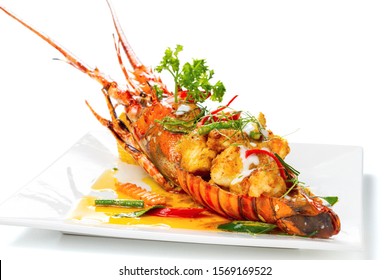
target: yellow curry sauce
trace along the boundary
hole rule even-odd
[[[140,210],[140,208],[129,208],[106,206],[95,206],[95,201],[96,197],[92,196],[84,196],[81,200],[72,214],[71,219],[77,221],[96,224],[97,223],[136,226],[145,226],[156,227],[175,228],[197,230],[217,230],[217,225],[229,222],[229,220],[207,211],[203,212],[200,217],[194,218],[183,218],[148,216],[147,214],[143,216],[135,218],[122,218],[114,217],[115,214],[132,212]],[[196,203],[185,193],[169,193],[165,191],[156,183],[150,177],[146,176],[142,181],[151,187],[151,191],[167,197],[167,207],[201,207]],[[95,182],[91,188],[95,193],[111,191],[117,193],[118,198],[127,199],[133,198],[116,191],[115,184],[117,180],[115,176],[116,171],[112,169],[104,172]]]

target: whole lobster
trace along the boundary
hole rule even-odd
[[[279,137],[274,138],[264,129],[265,125],[262,120],[254,138],[242,132],[225,135],[230,133],[234,124],[242,120],[241,112],[223,113],[225,106],[209,114],[205,114],[203,108],[192,100],[186,97],[185,90],[180,91],[182,98],[178,99],[178,93],[172,93],[152,70],[141,63],[130,46],[120,26],[117,17],[107,0],[119,41],[115,46],[118,60],[128,84],[123,88],[99,71],[88,67],[58,44],[17,17],[5,8],[0,6],[1,10],[37,35],[60,52],[68,63],[100,83],[110,114],[111,120],[104,119],[87,104],[97,119],[112,132],[121,147],[135,159],[147,172],[158,183],[167,191],[179,191],[183,190],[197,202],[220,215],[236,220],[244,220],[261,221],[274,224],[287,234],[324,238],[328,238],[340,232],[340,221],[337,215],[317,197],[296,180],[296,175],[282,159],[268,143],[284,143]],[[243,178],[230,180],[231,188],[218,181],[227,177],[217,178],[214,171],[224,156],[228,159],[234,153],[243,166],[246,158],[252,157],[253,162],[247,174],[236,174]],[[186,152],[195,153],[192,143],[199,144],[209,152],[204,163],[194,170],[185,162]],[[282,186],[282,192],[258,191],[256,184],[263,184],[250,181],[255,173],[264,178],[276,180],[278,186]],[[218,148],[203,147],[208,140],[215,140],[221,138]],[[132,66],[131,72],[124,67],[121,49]],[[195,123],[190,129],[183,130],[182,124],[189,119]],[[180,120],[180,124],[174,130],[165,120]],[[124,108],[124,117],[118,117],[116,110],[119,104]],[[222,174],[230,166],[221,164]],[[272,166],[268,172],[263,166]],[[184,106],[187,110],[179,112]],[[204,160],[195,156],[195,160]],[[222,129],[216,125],[221,124]]]

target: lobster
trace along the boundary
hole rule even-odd
[[[257,124],[257,128],[247,132],[234,130],[234,124],[243,120],[241,112],[223,112],[229,107],[230,103],[208,114],[205,113],[204,108],[186,96],[187,91],[178,87],[179,94],[171,92],[150,67],[146,67],[138,58],[125,37],[111,4],[107,0],[118,39],[114,44],[119,64],[128,84],[124,88],[97,69],[90,68],[50,38],[23,21],[5,8],[0,6],[1,10],[34,33],[60,52],[66,62],[98,82],[101,86],[111,119],[102,118],[86,101],[88,107],[100,123],[109,129],[122,149],[132,156],[143,169],[163,188],[169,192],[185,192],[200,204],[219,215],[235,220],[260,221],[275,224],[281,231],[292,235],[328,238],[340,232],[340,220],[331,208],[298,181],[296,171],[285,163],[283,159],[289,151],[286,141],[265,128],[265,121],[261,113],[258,120],[251,118],[250,125]],[[131,71],[125,67],[121,51],[123,51],[132,68]],[[172,123],[166,120],[180,120],[180,124],[172,129]],[[194,123],[189,129],[183,129],[184,124],[188,123],[188,119]],[[116,111],[120,105],[125,111],[119,116]],[[200,162],[194,169],[191,165],[191,159]],[[228,174],[227,169],[235,169],[235,172]],[[242,172],[245,164],[247,168],[246,172]],[[210,147],[209,140],[215,143]],[[202,151],[200,156],[195,152]],[[223,183],[228,178],[228,184]],[[244,162],[250,159],[250,163]]]

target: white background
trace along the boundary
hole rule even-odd
[[[236,94],[240,94],[233,107],[254,112],[262,111],[266,115],[269,128],[293,142],[335,144],[361,146],[364,150],[364,175],[363,180],[365,251],[327,252],[226,247],[68,236],[55,232],[7,226],[0,226],[0,257],[4,262],[17,256],[44,256],[50,253],[58,258],[73,259],[76,253],[91,255],[117,257],[137,255],[143,258],[164,257],[175,260],[192,259],[388,259],[389,255],[385,245],[389,243],[385,226],[388,222],[388,209],[389,103],[386,99],[390,90],[390,9],[386,1],[195,1],[136,1],[114,0],[113,4],[127,36],[137,54],[145,65],[154,66],[158,64],[166,47],[174,47],[177,43],[184,45],[183,59],[205,58],[228,89],[226,100]],[[53,48],[0,11],[0,112],[1,126],[0,149],[0,202],[13,194],[46,167],[88,131],[102,129],[83,102],[87,99],[102,115],[106,112],[98,84],[65,63],[51,59],[61,57]],[[116,57],[112,37],[114,30],[107,5],[103,0],[34,1],[8,0],[0,3],[65,47],[90,66],[96,67],[116,80],[123,81]]]

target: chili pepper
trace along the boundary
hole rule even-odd
[[[179,90],[178,95],[181,99],[186,99],[188,91],[186,90]]]
[[[220,112],[230,106],[230,105],[238,96],[239,95],[235,95],[226,105],[219,108],[215,110],[210,112],[211,115],[214,115]],[[202,125],[211,117],[209,116],[205,116],[200,122],[201,126]]]

